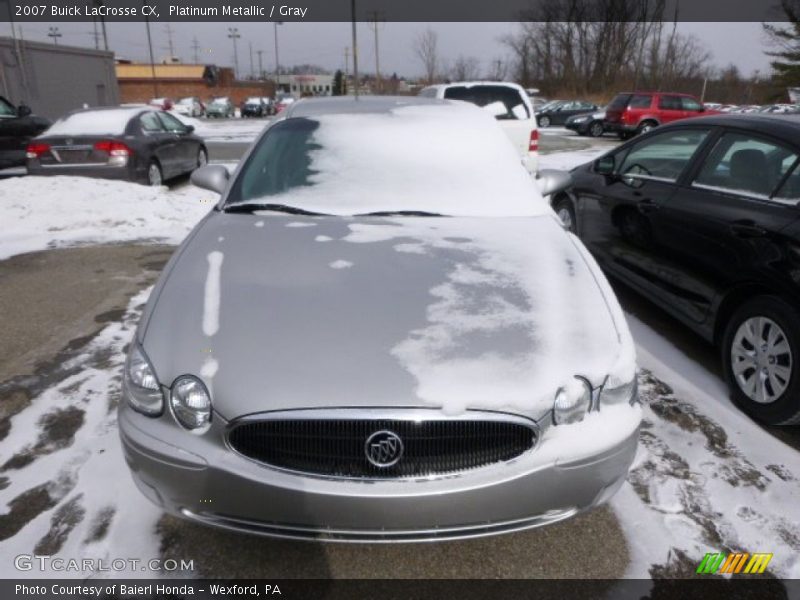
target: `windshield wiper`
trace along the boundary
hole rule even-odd
[[[396,216],[419,217],[443,217],[444,215],[437,213],[424,211],[408,210],[398,210],[396,211],[381,211],[357,214],[353,216],[360,217],[389,217]]]
[[[283,204],[255,203],[233,203],[223,207],[224,212],[237,213],[251,213],[257,211],[268,211],[285,213],[294,215],[315,216],[331,216],[324,213],[315,212],[292,206]]]

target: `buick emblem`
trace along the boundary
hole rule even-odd
[[[402,441],[398,435],[393,432],[386,430],[383,430],[372,433],[367,439],[365,445],[365,452],[367,460],[373,465],[380,468],[386,468],[394,465],[399,461],[403,454],[404,448]]]

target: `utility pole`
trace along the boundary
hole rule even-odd
[[[99,18],[101,26],[103,42],[103,46],[105,51],[109,51],[107,32],[106,28],[105,19],[101,14],[101,16],[94,18],[95,24],[95,29],[98,17]],[[93,0],[92,4],[97,7],[101,7],[104,6],[104,0]],[[96,45],[97,48],[97,42]]]
[[[62,35],[59,31],[58,27],[51,26],[50,28],[49,26],[49,33],[46,35],[54,40],[53,41],[54,45],[58,45],[58,38],[62,37]]]
[[[252,42],[249,42],[249,47],[250,69],[250,75],[252,80],[255,76],[254,69],[253,52],[253,49]]]
[[[158,89],[155,66],[150,26],[149,16],[145,14],[145,20],[148,44],[149,54],[151,67],[151,71],[153,83],[154,98],[158,98]],[[143,5],[147,5],[147,0],[143,0]]]
[[[94,40],[94,46],[96,50],[99,50],[99,42],[100,34],[98,30],[97,22],[97,18],[93,18],[93,31],[91,34]]]
[[[238,28],[228,28],[228,32],[229,32],[227,37],[233,40],[234,56],[234,79],[238,78],[238,54],[237,41],[241,36],[238,31]]]
[[[168,42],[169,56],[171,60],[175,55],[174,50],[173,38],[172,36],[173,30],[170,23],[165,24],[165,29],[167,34]]]
[[[262,60],[263,50],[257,50],[258,60],[258,71],[259,75],[258,76],[260,80],[264,80],[264,73]]]
[[[280,91],[280,68],[279,55],[278,32],[278,26],[283,24],[279,21],[274,21],[274,39],[275,53],[276,75],[276,79],[277,91]]]
[[[192,40],[193,60],[194,64],[199,64],[199,50],[200,46],[196,36]]]
[[[379,13],[377,10],[372,12],[372,19],[369,21],[374,32],[374,44],[376,83],[376,89],[379,94],[382,90],[382,82],[380,73],[379,58],[379,20],[381,21]]]
[[[345,62],[344,83],[343,96],[348,94],[347,88],[347,84],[349,75],[349,60],[350,50],[348,46],[344,48]]]
[[[351,0],[351,11],[352,33],[353,62],[354,80],[354,94],[357,99],[359,96],[359,85],[358,62],[357,30],[356,13],[356,0]]]

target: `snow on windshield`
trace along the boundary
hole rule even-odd
[[[330,114],[308,119],[289,119],[276,126],[255,150],[228,198],[228,203],[247,202],[283,203],[315,212],[339,215],[348,215],[381,211],[422,211],[461,216],[528,216],[544,214],[550,210],[523,166],[513,145],[492,117],[476,107],[460,103],[400,107],[386,113]]]
[[[58,120],[46,131],[46,135],[119,135],[123,134],[128,123],[135,115],[143,110],[139,108],[122,108],[120,109],[94,110],[79,112],[66,116]]]

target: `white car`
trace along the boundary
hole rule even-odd
[[[178,114],[191,117],[198,117],[202,116],[204,112],[203,106],[198,97],[188,97],[180,99],[173,107],[173,110]]]
[[[538,170],[538,151],[539,133],[530,97],[520,85],[506,82],[454,82],[454,83],[434,85],[422,89],[418,95],[425,97],[466,101],[487,109],[493,114],[516,148],[526,169],[534,176]]]

